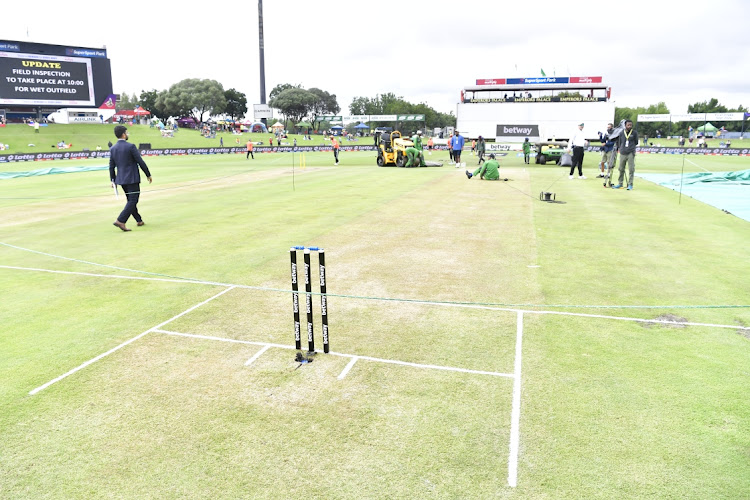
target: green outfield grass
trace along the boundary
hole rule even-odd
[[[583,180],[570,180],[564,167],[526,165],[513,153],[500,160],[505,183],[471,180],[453,166],[413,169],[377,168],[374,153],[342,153],[339,167],[328,152],[300,154],[225,155],[146,158],[155,182],[143,186],[139,208],[146,225],[124,234],[111,225],[125,201],[114,197],[105,171],[0,180],[0,435],[0,498],[451,498],[570,499],[655,498],[738,499],[750,492],[750,329],[750,310],[748,305],[750,223],[638,178],[633,191],[604,189],[594,170],[598,155],[586,153]],[[326,248],[331,351],[305,366],[294,363],[294,350],[267,345],[293,346],[288,248],[295,244]],[[749,168],[747,158],[694,156],[684,171],[731,171]],[[638,155],[637,172],[679,173],[684,165],[679,155]],[[321,348],[318,296],[314,296],[316,347]],[[539,202],[540,191],[553,191],[560,204]],[[2,167],[13,171],[38,167],[31,162]],[[427,159],[447,161],[447,153],[435,152]],[[136,128],[130,141],[140,143],[143,129]],[[128,344],[85,366],[88,362],[130,340]],[[477,160],[465,151],[467,169]],[[514,386],[520,395],[514,416]]]

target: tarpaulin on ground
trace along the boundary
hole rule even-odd
[[[0,180],[7,179],[25,177],[40,176],[54,174],[73,173],[90,171],[105,170],[109,168],[108,164],[103,166],[90,166],[68,167],[55,167],[30,171],[16,172],[0,172]]]
[[[695,199],[725,211],[750,222],[750,170],[729,172],[705,172],[680,175],[670,174],[636,174],[636,176],[674,190]]]

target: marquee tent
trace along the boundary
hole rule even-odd
[[[261,122],[253,122],[248,125],[250,130],[250,132],[258,132],[267,133],[268,131],[266,125]]]
[[[194,119],[191,117],[184,117],[177,120],[177,122],[179,127],[188,128],[195,128],[196,123]]]
[[[704,125],[699,127],[697,127],[697,131],[704,133],[704,134],[712,136],[717,132],[718,128],[714,126],[709,122]]]

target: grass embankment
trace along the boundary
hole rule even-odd
[[[95,150],[98,146],[106,150],[110,141],[114,143],[116,139],[113,133],[114,124],[50,124],[46,127],[40,127],[40,133],[35,133],[33,127],[21,124],[10,124],[5,127],[0,127],[0,142],[10,145],[9,150],[0,153],[35,153],[57,151],[57,143],[63,141],[67,144],[72,144],[72,150],[80,151],[84,149]],[[180,128],[174,137],[163,137],[157,128],[151,128],[147,125],[128,125],[130,140],[133,144],[150,143],[153,148],[194,148],[219,147],[222,139],[225,147],[244,147],[247,141],[261,142],[266,146],[273,133],[245,133],[238,135],[227,132],[218,132],[215,138],[209,139],[202,137],[196,129]],[[303,135],[291,134],[281,142],[292,145],[295,138],[298,145],[319,145],[328,143],[324,135],[312,135],[312,141],[303,140]],[[354,141],[343,140],[343,144],[372,144],[372,138],[364,137]],[[275,138],[273,144],[277,145]]]

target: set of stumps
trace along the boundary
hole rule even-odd
[[[298,351],[294,360],[302,364],[312,362],[315,354],[313,318],[311,264],[311,253],[314,252],[318,255],[322,329],[323,343],[323,353],[329,353],[329,341],[326,284],[325,253],[323,248],[315,247],[294,246],[290,248],[291,276],[293,307],[293,312],[295,347]],[[302,352],[302,346],[298,283],[298,276],[297,253],[298,249],[303,251],[305,298],[308,350],[306,356]]]

